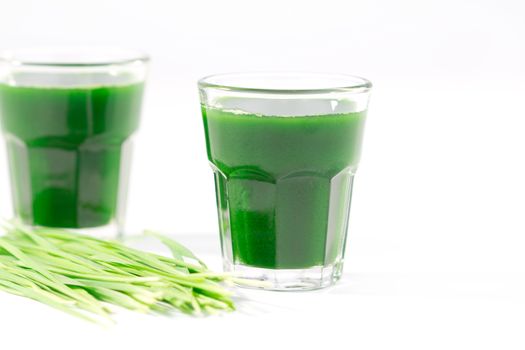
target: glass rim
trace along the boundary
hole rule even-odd
[[[209,75],[202,78],[197,82],[200,89],[209,88],[226,91],[253,93],[278,94],[316,94],[336,92],[357,93],[365,93],[371,90],[373,84],[367,79],[359,76],[341,73],[323,73],[311,72],[289,71],[271,71],[267,72],[246,72],[224,73]],[[240,78],[249,79],[250,77],[271,79],[272,78],[299,78],[303,79],[308,78],[329,78],[341,80],[345,80],[348,82],[353,81],[353,83],[337,84],[331,84],[321,87],[288,88],[241,86],[244,84],[239,84],[224,82],[218,82],[222,80],[232,81],[236,78]]]
[[[25,47],[4,49],[0,51],[0,64],[4,63],[17,66],[58,68],[81,68],[100,67],[131,64],[135,62],[147,63],[150,59],[149,55],[143,51],[138,49],[106,46],[37,46],[33,47]],[[94,56],[90,59],[86,56],[92,54],[99,54],[100,58],[95,59]],[[62,59],[52,58],[64,55]],[[72,58],[77,54],[77,58]]]

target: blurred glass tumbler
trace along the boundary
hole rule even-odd
[[[371,86],[371,82],[358,77],[334,74],[268,73],[248,74],[217,75],[203,78],[199,84],[208,158],[214,171],[222,251],[225,270],[245,278],[266,281],[260,288],[275,290],[304,290],[320,288],[331,285],[338,280],[342,272],[353,179],[359,161],[365,118]]]
[[[82,228],[97,234],[116,234],[122,222],[127,191],[132,137],[138,128],[144,81],[146,76],[148,57],[138,51],[110,48],[35,48],[6,51],[0,55],[0,119],[7,146],[15,217],[28,225],[76,229]]]

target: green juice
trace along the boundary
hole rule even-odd
[[[263,268],[280,269],[299,269],[334,264],[342,259],[346,234],[353,176],[358,164],[366,112],[308,116],[263,116],[202,106],[202,111],[206,136],[208,157],[214,168],[223,250],[229,251],[231,243],[231,254],[235,263]]]
[[[84,228],[103,226],[110,223],[117,214],[119,195],[125,190],[125,168],[129,151],[129,138],[138,129],[143,84],[134,84],[123,86],[100,86],[76,88],[55,88],[0,85],[0,118],[7,145],[15,212],[20,219],[28,224],[53,227]]]

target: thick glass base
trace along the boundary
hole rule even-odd
[[[29,224],[18,218],[14,220],[14,221],[23,225],[37,229],[54,229],[65,230],[72,233],[77,233],[103,239],[119,239],[123,236],[122,227],[113,221],[108,224],[103,226],[83,228],[57,228],[44,226],[34,225]]]
[[[66,230],[70,232],[83,234],[103,239],[117,239],[121,238],[123,234],[121,229],[118,225],[114,223],[110,223],[110,224],[102,226],[90,228],[66,228]]]
[[[257,283],[249,284],[238,284],[239,287],[278,291],[302,291],[313,290],[327,287],[333,285],[340,279],[342,272],[343,262],[341,261],[333,265],[323,266],[319,266],[303,269],[272,269],[260,268],[238,264],[234,264],[224,261],[224,270],[233,274],[237,277],[254,281]]]

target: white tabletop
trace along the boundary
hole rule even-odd
[[[357,268],[361,260],[374,255],[371,251],[356,253],[357,248],[376,247],[378,242],[355,241],[355,246],[342,279],[336,286],[312,292],[270,292],[239,289],[236,301],[238,310],[232,313],[201,318],[178,315],[171,317],[138,314],[120,309],[115,312],[116,325],[107,327],[91,324],[27,299],[0,293],[1,316],[0,323],[2,344],[12,344],[11,349],[131,349],[158,348],[175,349],[180,347],[244,349],[322,347],[332,344],[347,348],[366,349],[467,349],[482,348],[517,349],[525,346],[525,340],[522,336],[525,323],[525,281],[523,274],[505,273],[386,271],[382,272]],[[176,235],[181,242],[193,242],[192,249],[209,262],[212,268],[220,269],[217,236],[209,234]],[[135,246],[158,252],[158,246],[150,241],[133,241]],[[395,247],[390,247],[391,251],[400,251]]]

